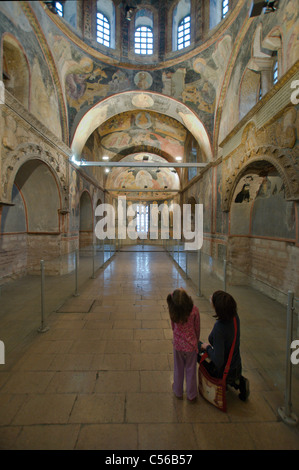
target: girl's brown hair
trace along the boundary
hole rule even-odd
[[[191,312],[193,308],[193,302],[192,298],[188,295],[184,289],[176,289],[172,294],[167,295],[167,302],[169,311],[170,319],[175,323],[185,323],[188,319]]]
[[[234,299],[231,295],[226,292],[218,290],[214,292],[211,298],[216,314],[215,316],[218,320],[227,321],[232,320],[236,316],[237,312],[237,305]]]

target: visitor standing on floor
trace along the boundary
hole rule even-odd
[[[167,296],[167,301],[173,333],[174,376],[173,391],[177,398],[183,398],[184,373],[186,372],[186,387],[187,399],[190,401],[195,401],[197,397],[197,364],[198,344],[200,333],[200,318],[198,309],[193,303],[192,299],[182,287]]]
[[[237,332],[235,345],[229,371],[227,376],[226,383],[239,391],[239,397],[242,401],[246,401],[249,395],[249,380],[242,376],[242,365],[240,351],[240,322],[237,310],[237,305],[235,300],[229,293],[219,290],[214,292],[210,299],[212,305],[215,311],[215,315],[216,321],[212,330],[208,338],[209,343],[200,343],[198,345],[200,352],[206,351],[211,362],[204,361],[203,364],[211,376],[219,378],[223,376],[225,365],[226,365],[234,337],[234,318],[236,318]],[[201,360],[199,355],[198,360]]]

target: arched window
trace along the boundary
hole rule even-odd
[[[173,11],[172,18],[172,47],[173,51],[179,50],[184,48],[190,46],[191,42],[191,0],[180,0],[177,4]]]
[[[116,38],[115,29],[115,9],[114,4],[112,0],[97,0],[96,27],[96,39],[98,43],[111,48],[115,48],[115,36]]]
[[[229,10],[229,0],[222,0],[222,18],[226,18],[225,17],[227,14]]]
[[[273,85],[275,85],[277,83],[278,79],[278,62],[277,57],[276,59],[273,66]]]
[[[135,53],[138,54],[152,54],[153,52],[153,33],[152,29],[147,26],[140,26],[142,27],[138,27],[135,31]]]
[[[136,228],[137,232],[142,232],[146,233],[148,232],[149,212],[148,208],[149,209],[148,205],[139,204],[137,205],[136,218]]]
[[[60,2],[55,2],[55,6],[57,13],[57,14],[61,17],[65,16],[62,14],[64,13],[63,10],[63,4]]]
[[[17,40],[8,34],[3,36],[2,51],[2,76],[5,87],[9,93],[10,93],[27,109],[29,109],[30,83],[30,71],[28,62],[21,46]]]
[[[190,46],[191,40],[191,19],[190,15],[188,15],[184,18],[183,18],[179,24],[177,34],[177,38],[178,50]]]
[[[97,12],[96,29],[97,38],[97,42],[104,45],[108,47],[110,47],[111,36],[111,32],[110,23],[108,19],[105,15],[100,12]]]
[[[136,15],[135,22],[134,47],[134,52],[137,54],[149,55],[153,54],[154,41],[153,32],[153,20],[152,13],[149,11],[144,9],[139,11]]]
[[[262,87],[261,78],[260,76],[259,91],[258,100],[261,100],[263,95]]]

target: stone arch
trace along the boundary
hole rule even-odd
[[[298,200],[299,196],[299,186],[297,176],[291,172],[288,156],[283,153],[281,149],[277,149],[272,147],[261,147],[248,152],[243,159],[243,163],[228,176],[226,178],[222,198],[222,211],[229,212],[231,205],[233,196],[236,188],[241,178],[251,171],[257,172],[259,174],[265,174],[270,167],[274,167],[281,178],[285,186],[286,200]],[[288,163],[283,164],[284,159],[288,161]]]
[[[41,160],[35,159],[31,159],[23,163],[16,174],[15,183],[23,197],[25,202],[28,233],[57,233],[60,231],[59,222],[60,196],[56,182],[51,168]]]
[[[59,155],[55,155],[50,151],[45,149],[40,145],[33,143],[25,143],[19,145],[13,150],[5,155],[3,159],[3,163],[1,180],[2,190],[2,202],[10,204],[11,203],[12,191],[16,176],[20,168],[27,162],[31,160],[34,160],[42,162],[47,166],[48,166],[55,180],[58,190],[60,201],[60,205],[59,209],[61,213],[67,213],[69,210],[69,197],[68,186],[67,167],[64,157]]]
[[[88,110],[84,115],[78,113],[79,117],[74,123],[72,131],[71,147],[74,159],[80,160],[82,150],[87,140],[94,130],[112,117],[123,112],[141,109],[145,109],[157,112],[171,117],[175,119],[185,126],[194,137],[201,149],[204,161],[212,161],[213,158],[210,138],[204,125],[195,113],[184,104],[175,99],[158,93],[129,91],[116,94],[101,101]]]
[[[33,274],[39,272],[41,259],[48,261],[57,258],[60,254],[61,241],[60,237],[61,233],[59,210],[61,206],[61,196],[55,175],[51,167],[39,158],[28,158],[19,165],[15,172],[10,197],[11,204],[2,207],[1,226],[1,233],[5,233],[6,237],[1,237],[1,249],[9,254],[10,264],[3,268],[4,275],[10,276],[11,274],[29,272]],[[56,273],[55,262],[51,269],[47,263],[47,269]],[[13,263],[19,257],[20,261]]]

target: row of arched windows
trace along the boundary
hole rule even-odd
[[[135,14],[133,9],[127,6],[126,15],[126,20],[135,20],[134,35],[134,50],[135,54],[152,55],[154,51],[154,22],[152,13],[146,8],[139,10]],[[172,47],[174,51],[183,49],[191,45],[191,0],[179,0],[177,5],[173,13],[173,34]],[[105,2],[97,2],[96,25],[96,39],[98,43],[109,48],[114,47],[115,41],[115,37],[113,37],[115,30],[115,18],[114,5],[112,0],[105,0]],[[212,0],[213,8],[211,7],[212,12],[217,8],[217,14],[220,14],[220,20],[225,18],[229,10],[229,0]],[[57,14],[62,17],[64,16],[64,3],[62,2],[54,2]]]

